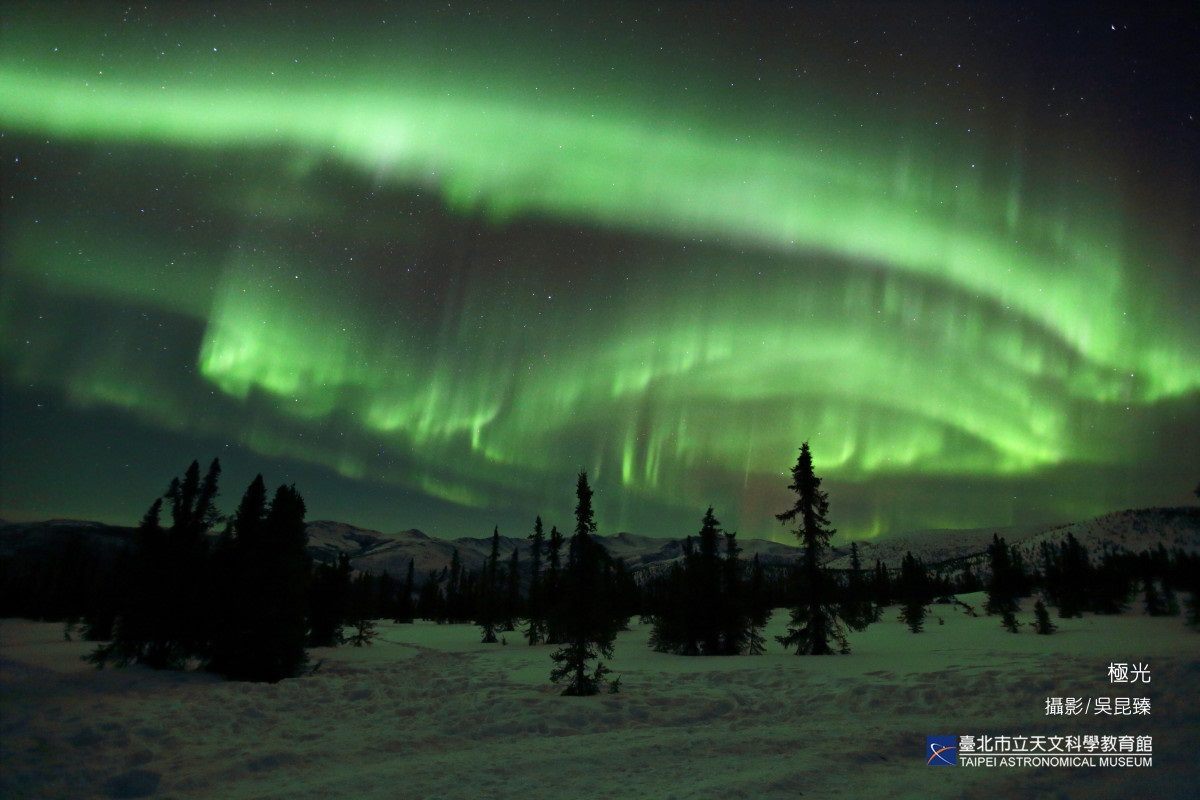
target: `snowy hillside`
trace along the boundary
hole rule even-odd
[[[782,632],[786,615],[775,614],[765,656],[693,658],[656,653],[647,647],[648,627],[636,624],[619,636],[611,666],[621,678],[620,694],[562,698],[548,681],[551,646],[481,645],[474,626],[382,623],[374,646],[311,651],[317,673],[271,685],[225,682],[204,673],[158,673],[140,667],[97,672],[79,660],[91,645],[63,639],[61,625],[5,619],[0,626],[0,795],[7,798],[447,798],[813,798],[1194,797],[1200,717],[1193,690],[1200,677],[1200,637],[1177,618],[1150,618],[1137,614],[1064,620],[1053,637],[1006,633],[993,618],[970,618],[951,606],[934,606],[925,634],[909,635],[890,608],[881,622],[851,636],[852,655],[802,658],[783,652],[771,637]],[[923,754],[926,735],[1135,735],[1153,736],[1154,767],[1143,769],[929,769]],[[1046,717],[1046,696],[1140,695],[1137,687],[1109,685],[1105,671],[1110,661],[1150,663],[1153,712],[1149,717]]]

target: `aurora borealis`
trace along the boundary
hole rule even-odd
[[[297,481],[312,515],[389,529],[414,526],[443,535],[479,534],[496,522],[522,532],[535,514],[566,519],[575,470],[590,470],[602,529],[665,535],[689,532],[707,504],[744,536],[783,536],[771,516],[785,501],[785,473],[806,438],[830,489],[834,525],[854,537],[888,530],[1065,520],[1124,506],[1183,503],[1200,476],[1200,333],[1195,286],[1200,210],[1194,12],[1120,12],[1081,6],[1046,10],[883,5],[783,8],[596,6],[370,6],[165,5],[155,9],[8,5],[0,38],[0,124],[4,184],[0,300],[0,516],[77,516],[129,523],[187,460],[221,455],[229,475]]]

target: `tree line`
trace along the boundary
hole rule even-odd
[[[551,678],[568,694],[585,695],[620,687],[607,668],[616,634],[636,615],[651,625],[650,647],[662,652],[691,656],[752,655],[764,652],[763,631],[774,609],[788,607],[791,621],[778,643],[801,656],[849,653],[848,634],[880,620],[886,607],[899,605],[899,618],[915,634],[923,631],[932,603],[960,602],[955,595],[986,590],[985,612],[1015,634],[1022,602],[1035,596],[1033,628],[1042,635],[1055,631],[1047,607],[1057,608],[1059,618],[1122,612],[1140,592],[1148,615],[1179,614],[1178,591],[1186,591],[1189,623],[1200,627],[1196,598],[1200,558],[1164,548],[1138,554],[1112,548],[1094,555],[1070,533],[1059,543],[1041,543],[1031,564],[1016,547],[995,535],[981,563],[968,560],[932,568],[908,552],[897,569],[861,564],[857,543],[850,543],[849,569],[830,569],[829,502],[805,442],[787,485],[795,500],[776,518],[789,525],[800,546],[799,556],[788,569],[742,558],[736,532],[724,532],[712,506],[703,514],[697,535],[684,540],[680,559],[639,581],[598,542],[592,490],[584,471],[577,476],[574,532],[569,538],[552,526],[547,536],[540,515],[533,522],[526,568],[517,549],[503,554],[498,527],[493,530],[489,555],[478,570],[466,569],[456,549],[448,566],[417,578],[412,560],[403,578],[355,572],[344,554],[331,564],[314,564],[306,552],[305,503],[294,486],[279,486],[269,498],[261,474],[247,487],[234,513],[224,517],[217,508],[220,461],[214,460],[203,477],[196,461],[153,502],[134,534],[132,547],[107,560],[94,558],[79,542],[70,542],[55,559],[24,571],[10,560],[0,560],[0,614],[65,620],[86,639],[102,642],[89,657],[97,666],[138,663],[162,670],[198,666],[233,679],[274,681],[300,673],[306,662],[306,647],[371,644],[376,618],[408,624],[415,619],[478,625],[481,642],[553,645]]]

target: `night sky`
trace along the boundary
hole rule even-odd
[[[1066,521],[1118,508],[1187,503],[1200,476],[1200,232],[1200,24],[1195,6],[1010,5],[618,6],[318,5],[170,3],[154,7],[4,3],[0,45],[0,282],[0,518],[75,517],[129,524],[191,459],[222,458],[227,511],[255,472],[299,485],[311,516],[391,530],[415,526],[438,535],[526,534],[535,513],[567,527],[578,469],[592,476],[601,532],[694,533],[706,505],[742,536],[787,537],[771,515],[789,505],[786,474],[806,438],[831,495],[831,522],[851,538],[900,529]]]

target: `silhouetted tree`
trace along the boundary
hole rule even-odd
[[[1015,632],[1015,613],[1019,608],[1017,599],[1019,575],[1013,564],[1012,553],[1004,539],[995,534],[987,550],[991,574],[987,586],[987,599],[985,607],[989,615],[998,614],[1002,615],[1004,627]]]
[[[1087,589],[1091,610],[1095,613],[1109,615],[1121,614],[1126,609],[1134,587],[1135,572],[1131,563],[1120,553],[1109,551],[1101,555],[1100,564],[1090,571],[1090,582]]]
[[[231,679],[273,682],[296,675],[306,661],[305,644],[307,631],[305,605],[311,561],[306,551],[305,504],[295,486],[279,486],[264,517],[257,519],[257,498],[243,501],[252,510],[243,526],[235,524],[233,546],[238,566],[228,591],[236,601],[238,626],[225,640],[225,646],[213,655],[209,668]],[[260,479],[256,479],[246,496],[258,495]]]
[[[308,602],[308,644],[313,647],[332,647],[342,643],[342,626],[350,620],[351,567],[347,553],[340,553],[335,564],[321,564],[314,567]]]
[[[410,558],[404,583],[400,587],[395,601],[393,621],[397,623],[413,623],[415,612],[413,599],[415,572],[415,560]]]
[[[750,636],[746,646],[746,652],[750,655],[760,655],[764,653],[764,640],[762,636],[762,630],[769,621],[772,609],[765,574],[759,557],[756,553],[751,563],[750,578],[748,590],[748,602],[751,616],[750,623]]]
[[[596,526],[592,502],[593,493],[585,472],[580,472],[577,483],[576,528],[570,544],[562,607],[558,615],[558,625],[565,643],[551,656],[555,665],[551,673],[551,680],[556,683],[566,681],[564,695],[591,695],[597,693],[609,670],[600,658],[611,658],[614,638],[625,621],[618,619],[610,598],[605,596],[605,562],[609,556],[593,538]],[[588,665],[594,660],[598,660],[593,670]]]
[[[497,643],[496,630],[502,623],[499,605],[499,538],[498,527],[494,527],[490,554],[485,564],[476,613],[476,623],[482,630],[482,643]]]
[[[1087,550],[1072,533],[1068,533],[1057,549],[1047,543],[1044,558],[1045,588],[1051,602],[1058,606],[1058,616],[1063,618],[1080,617],[1084,609],[1092,604],[1089,597],[1092,587],[1093,571]]]
[[[901,564],[900,574],[896,590],[902,605],[900,614],[900,618],[909,628],[912,633],[921,633],[927,613],[927,607],[931,599],[930,583],[928,573],[923,563],[910,552],[906,552]]]
[[[836,587],[822,564],[822,557],[829,545],[829,538],[835,531],[828,527],[828,496],[820,489],[821,479],[814,474],[810,446],[804,441],[796,464],[792,470],[792,482],[788,487],[798,496],[793,507],[775,516],[783,523],[796,522],[794,532],[804,549],[798,565],[798,602],[791,610],[791,622],[786,636],[776,638],[787,648],[795,648],[797,655],[820,655],[835,653],[830,641],[837,645],[837,652],[850,652],[845,629],[838,614]]]
[[[556,526],[552,526],[547,545],[547,567],[544,583],[544,592],[543,615],[545,622],[545,642],[551,644],[558,644],[563,642],[562,634],[557,624],[562,600],[562,580],[561,551],[566,539],[558,530]]]
[[[983,585],[979,578],[972,569],[971,564],[968,562],[963,565],[963,570],[958,580],[957,593],[971,593],[976,592],[982,589]]]
[[[742,582],[736,534],[723,532],[710,506],[705,513],[694,547],[690,537],[685,541],[683,563],[674,567],[658,583],[652,616],[654,623],[650,638],[651,648],[681,655],[737,655],[750,648],[757,633],[754,610]],[[720,556],[723,539],[725,556]],[[761,650],[761,635],[757,643]]]
[[[877,558],[872,581],[871,589],[875,606],[880,609],[890,604],[893,598],[893,588],[888,570],[881,561]],[[875,617],[879,617],[878,611]]]
[[[851,629],[858,631],[865,629],[870,622],[875,621],[876,616],[862,572],[862,567],[857,542],[851,542],[850,566],[841,607],[841,615]]]
[[[254,566],[245,559],[251,544],[262,541],[266,534],[267,494],[263,478],[260,473],[251,482],[244,493],[233,518],[220,537],[214,557],[214,601],[217,623],[213,633],[207,668],[219,674],[227,674],[237,669],[243,649],[253,647],[253,640],[256,636],[253,617],[247,614],[246,606],[256,600],[252,585],[256,577],[250,573]]]
[[[531,547],[531,575],[528,593],[527,612],[528,623],[525,634],[528,643],[531,647],[542,641],[545,635],[544,601],[541,568],[542,551],[545,545],[541,516],[536,516],[534,526],[534,532],[528,537]]]
[[[444,600],[440,585],[438,572],[432,569],[428,574],[420,590],[417,603],[417,614],[420,618],[429,620],[440,621],[445,618]]]
[[[520,579],[519,574],[519,550],[514,546],[505,575],[504,631],[514,631],[517,620],[521,613]]]
[[[466,575],[459,555],[458,548],[453,548],[450,565],[445,579],[446,583],[442,617],[439,622],[461,622],[470,621],[473,615],[469,607],[468,594],[465,590]]]
[[[158,669],[182,667],[186,656],[175,633],[176,620],[172,619],[170,597],[172,590],[171,560],[165,532],[161,526],[160,520],[163,503],[161,498],[155,500],[143,517],[135,534],[124,593],[119,598],[113,641],[100,646],[87,658],[99,668],[110,662],[118,667],[137,662]]]
[[[1169,615],[1168,608],[1157,588],[1154,579],[1148,575],[1143,578],[1143,584],[1145,608],[1147,615],[1152,616],[1165,616]]]
[[[1045,605],[1040,598],[1035,604],[1035,630],[1038,635],[1050,635],[1057,629],[1051,621]]]
[[[370,646],[377,635],[376,627],[373,620],[366,617],[361,617],[354,624],[354,631],[349,638],[349,643],[356,647]]]

